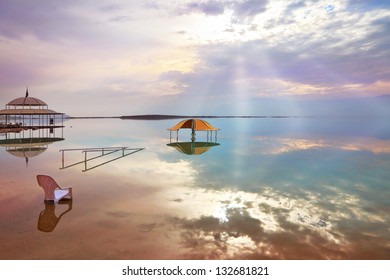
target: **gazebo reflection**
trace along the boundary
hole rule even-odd
[[[52,138],[20,138],[8,139],[0,140],[0,146],[5,148],[8,153],[16,157],[20,158],[24,158],[26,162],[27,167],[30,158],[37,157],[43,153],[47,150],[49,145],[55,142],[64,140],[64,138],[58,138],[54,137]]]
[[[171,143],[167,144],[167,146],[174,147],[178,151],[185,154],[190,155],[199,155],[204,153],[208,151],[212,147],[220,145],[219,143],[207,142],[197,142],[193,141],[191,142],[181,142]]]

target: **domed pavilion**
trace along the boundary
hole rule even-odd
[[[63,127],[63,114],[49,109],[47,104],[43,101],[37,98],[30,97],[27,88],[25,97],[20,97],[13,100],[6,104],[6,108],[0,111],[0,115],[5,119],[5,123],[1,123],[0,128],[4,129],[7,128],[17,128],[30,129],[37,130],[35,129],[56,128]],[[56,123],[60,122],[60,124]]]

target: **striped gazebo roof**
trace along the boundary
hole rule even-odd
[[[8,103],[7,106],[47,106],[47,104],[43,101],[37,98],[31,97],[21,97],[13,100]]]
[[[6,109],[0,110],[0,115],[63,115],[63,113],[61,113],[48,109],[36,109],[24,108],[22,109]]]

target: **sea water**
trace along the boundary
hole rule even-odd
[[[168,128],[180,121],[175,119],[158,121],[107,119],[73,119],[65,121],[63,131],[57,133],[63,140],[24,146],[1,145],[0,153],[0,259],[390,259],[390,127],[385,119],[342,118],[216,118],[206,120],[219,129],[218,133],[196,132],[195,141],[191,141],[191,131],[168,132]],[[38,173],[52,176],[61,187],[72,187],[74,200],[51,204],[44,203],[44,194],[36,180]]]

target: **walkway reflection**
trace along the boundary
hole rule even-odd
[[[44,203],[45,207],[39,214],[37,227],[39,231],[46,232],[52,232],[55,228],[59,222],[62,217],[64,215],[72,210],[72,200],[62,200],[64,201],[59,201],[58,204],[47,202]],[[61,214],[57,216],[56,213],[56,208],[62,208],[62,207],[58,205],[66,205],[69,207],[68,208],[64,210]]]
[[[62,170],[74,166],[81,164],[84,164],[84,169],[81,171],[85,172],[90,170],[101,166],[130,155],[136,153],[145,149],[146,148],[139,148],[117,147],[98,147],[96,148],[91,148],[69,149],[63,149],[59,151],[62,153],[62,164],[59,170]],[[65,152],[73,152],[76,151],[81,151],[84,155],[84,160],[80,161],[67,165],[65,165]],[[115,153],[120,153],[119,156],[112,159],[109,159],[99,164],[96,164],[88,168],[88,162],[100,158],[105,157]],[[99,155],[88,158],[88,153],[97,153]]]

